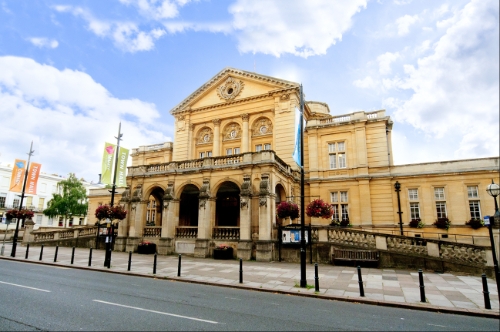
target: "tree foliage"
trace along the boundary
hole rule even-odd
[[[88,202],[86,190],[81,181],[76,178],[75,174],[70,173],[68,179],[64,180],[58,182],[57,187],[58,191],[54,193],[52,199],[47,204],[47,208],[42,213],[50,218],[63,215],[66,220],[70,215],[84,216],[87,214],[88,206]]]

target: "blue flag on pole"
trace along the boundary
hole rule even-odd
[[[294,151],[292,156],[295,162],[301,167],[302,167],[301,162],[301,140],[302,124],[300,120],[301,116],[301,112],[300,111],[296,106],[295,111],[295,129],[296,133],[295,138],[295,146]]]

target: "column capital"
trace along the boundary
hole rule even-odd
[[[217,118],[218,119],[213,119],[212,121],[214,125],[215,126],[219,126],[221,121],[221,120]]]
[[[247,113],[243,113],[245,114],[241,114],[241,117],[244,122],[248,122],[249,118],[249,114]]]

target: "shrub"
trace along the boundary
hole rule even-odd
[[[466,222],[466,226],[467,225],[474,229],[478,229],[484,226],[484,224],[483,220],[474,218],[473,218]]]
[[[441,217],[443,218],[438,218],[433,225],[435,225],[437,228],[444,229],[448,230],[450,226],[450,222],[448,218],[446,217]]]

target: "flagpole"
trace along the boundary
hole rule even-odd
[[[23,186],[20,203],[19,207],[19,211],[21,211],[24,197],[27,178],[29,170],[30,159],[32,155],[34,152],[34,150],[32,150],[33,142],[32,140],[30,148],[30,152],[28,154],[28,160],[25,172],[25,174]],[[19,228],[19,219],[21,218],[17,218],[16,225],[15,233],[14,233],[12,249],[11,253],[11,257],[15,257],[17,244]]]
[[[307,287],[306,272],[306,252],[305,229],[305,223],[304,198],[305,194],[304,189],[304,156],[303,127],[303,115],[304,111],[303,88],[301,83],[300,88],[300,119],[299,123],[300,129],[300,157],[301,163],[300,167],[301,171],[301,179],[300,188],[301,206],[300,210],[301,216],[301,231],[300,254],[300,270],[301,272],[300,287],[304,288]]]

